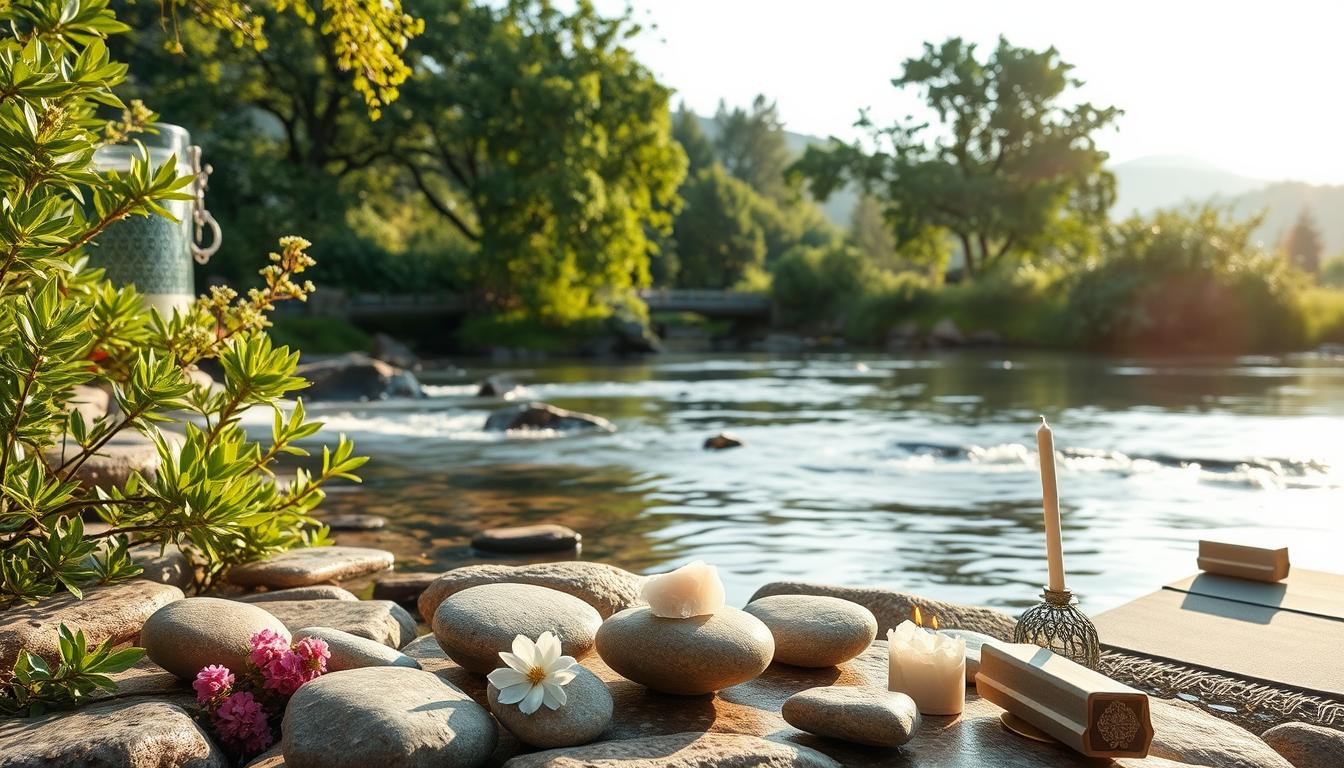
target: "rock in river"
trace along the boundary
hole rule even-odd
[[[321,626],[336,629],[380,643],[394,649],[400,648],[415,638],[416,622],[406,610],[394,602],[381,600],[357,601],[329,600],[263,602],[256,605],[280,619],[292,632],[302,628]]]
[[[485,674],[502,665],[498,652],[509,650],[516,635],[523,635],[534,640],[547,630],[559,637],[564,655],[580,658],[592,651],[595,634],[603,620],[594,608],[576,597],[548,588],[523,584],[487,584],[457,592],[439,604],[433,619],[434,635],[449,657],[470,671]]]
[[[624,740],[607,741],[576,748],[557,749],[514,757],[505,764],[505,768],[840,768],[842,764],[829,757],[805,746],[773,742],[751,735],[690,732]]]
[[[498,691],[492,684],[487,686],[489,709],[504,727],[525,744],[544,749],[586,744],[598,738],[611,720],[613,713],[613,701],[606,684],[593,673],[582,667],[574,667],[576,677],[564,687],[568,701],[558,709],[552,710],[544,705],[531,715],[523,714],[517,704],[499,704]]]
[[[566,526],[555,524],[536,524],[532,525],[487,529],[476,534],[472,540],[472,547],[481,551],[509,554],[518,554],[560,551],[571,551],[580,546],[581,535]]]
[[[826,686],[799,691],[785,701],[781,710],[783,718],[792,726],[810,733],[876,747],[898,747],[911,739],[922,720],[913,699],[908,695],[875,686]]]
[[[346,580],[393,568],[394,557],[390,552],[369,548],[338,546],[300,548],[278,553],[262,560],[235,566],[229,570],[227,578],[230,583],[244,587],[290,588]]]
[[[349,353],[338,357],[300,365],[295,373],[311,382],[310,386],[301,393],[306,400],[379,400],[391,397],[422,397],[423,393],[414,374],[364,354]]]
[[[151,660],[182,679],[192,679],[203,666],[220,663],[234,670],[243,669],[252,635],[263,629],[270,629],[289,639],[290,633],[279,619],[256,605],[209,597],[193,597],[169,603],[150,616],[141,630],[139,642]]]
[[[507,407],[491,412],[483,428],[487,431],[543,430],[570,431],[590,431],[615,432],[616,428],[610,421],[598,416],[562,409],[544,403],[532,402]]]
[[[425,621],[431,621],[439,604],[449,596],[467,588],[489,583],[519,583],[547,587],[575,596],[593,606],[603,618],[640,603],[640,594],[645,578],[608,564],[592,562],[577,561],[513,566],[488,564],[461,567],[447,572],[436,579],[423,591],[418,601],[419,612]]]
[[[282,749],[287,768],[443,768],[447,766],[470,768],[484,764],[494,749],[498,735],[495,723],[487,711],[436,674],[406,667],[373,667],[328,673],[302,686],[291,699],[283,719]]]
[[[739,437],[730,433],[723,432],[705,439],[703,446],[704,450],[722,450],[739,447],[743,447],[744,443]]]
[[[873,642],[877,633],[877,622],[871,611],[856,603],[838,598],[813,595],[777,595],[750,602],[743,610],[759,619],[770,629],[775,642],[774,661],[805,667],[822,667],[833,666],[858,656]]]
[[[327,643],[330,654],[327,665],[327,671],[333,671],[380,666],[395,666],[419,668],[420,664],[408,656],[382,643],[337,629],[326,627],[308,627],[294,631],[293,636],[295,641],[308,637],[315,637]]]
[[[607,665],[622,676],[657,691],[681,695],[701,695],[736,685],[755,678],[770,665],[774,651],[774,642],[769,629],[755,617],[739,609],[724,607],[715,614],[682,619],[656,617],[646,605],[621,611],[603,623],[596,638],[598,652]]]
[[[67,766],[73,768],[226,768],[228,761],[182,708],[165,702],[131,698],[112,702],[93,704],[72,712],[51,714],[36,718],[0,720],[0,765],[4,768],[40,768],[48,766]]]

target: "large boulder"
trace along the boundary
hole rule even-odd
[[[191,680],[203,666],[221,664],[237,672],[245,666],[252,636],[263,629],[269,629],[288,639],[291,634],[279,619],[257,606],[236,601],[207,597],[194,597],[168,603],[148,618],[140,632],[139,644],[144,647],[149,658],[166,670],[185,680]]]
[[[227,575],[228,582],[245,587],[264,587],[270,589],[300,587],[347,580],[387,570],[393,567],[395,557],[389,552],[371,548],[336,546],[298,548],[278,553],[264,559],[236,566],[230,569]]]
[[[551,430],[563,432],[582,431],[616,432],[616,427],[611,422],[599,416],[563,409],[540,402],[518,404],[499,409],[490,414],[484,426],[485,431]]]
[[[1338,768],[1344,765],[1344,731],[1311,724],[1294,722],[1282,724],[1269,729],[1261,736],[1268,745],[1285,758],[1296,768]]]
[[[310,400],[345,400],[356,401],[379,400],[395,397],[423,397],[423,392],[413,373],[360,353],[351,353],[334,358],[300,365],[295,373],[311,382],[310,386],[301,392],[304,398]]]
[[[924,618],[937,617],[940,627],[978,631],[1000,640],[1011,641],[1016,621],[1012,616],[994,609],[939,601],[911,594],[876,587],[849,587],[790,581],[781,581],[764,584],[751,598],[752,602],[768,596],[793,594],[830,596],[847,600],[868,608],[877,619],[879,636],[884,636],[885,631],[913,618],[913,608],[919,607]]]
[[[31,606],[17,605],[0,612],[0,679],[7,679],[21,650],[26,650],[54,665],[59,661],[59,625],[64,624],[75,630],[83,630],[90,646],[109,640],[116,644],[133,639],[156,611],[173,602],[182,600],[184,594],[179,588],[144,580],[134,580],[116,584],[86,588],[82,600],[67,593],[47,598]]]
[[[334,600],[304,600],[300,601],[272,601],[255,604],[280,620],[291,632],[310,627],[329,627],[377,642],[393,649],[399,649],[416,637],[416,621],[406,610],[394,602],[382,600],[356,601]]]
[[[36,718],[0,720],[0,768],[43,768],[49,766],[78,768],[225,768],[229,763],[184,710],[167,702],[125,699],[91,705],[72,712],[52,714]]]
[[[602,742],[581,747],[557,749],[515,757],[505,764],[505,768],[839,768],[841,763],[808,747],[767,741],[758,737],[734,734],[688,732],[684,733]]]
[[[427,622],[432,621],[439,604],[452,594],[481,584],[502,583],[531,584],[557,590],[578,597],[594,607],[603,618],[640,603],[640,592],[645,578],[608,564],[581,561],[512,566],[491,564],[466,566],[449,571],[438,577],[425,588],[418,599],[418,607],[421,617]]]
[[[382,332],[374,334],[373,341],[372,358],[409,371],[420,369],[420,362],[417,356],[405,344]]]
[[[283,720],[282,750],[287,768],[368,768],[372,766],[407,768],[475,767],[483,764],[494,750],[498,736],[496,724],[487,711],[438,675],[407,667],[371,667],[328,673],[302,686],[289,702]]]

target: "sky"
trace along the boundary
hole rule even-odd
[[[633,0],[634,17],[647,29],[631,43],[639,58],[695,112],[711,116],[721,98],[731,106],[747,105],[758,92],[775,99],[788,130],[806,134],[856,137],[852,124],[862,106],[887,121],[918,111],[917,98],[899,94],[890,84],[904,59],[919,55],[923,42],[960,36],[990,50],[1002,33],[1015,45],[1042,48],[1054,45],[1085,82],[1076,98],[1126,110],[1117,127],[1099,138],[1115,163],[1153,155],[1185,155],[1235,173],[1266,180],[1294,179],[1344,185],[1344,86],[1340,56],[1344,24],[1344,2],[1261,2],[1178,0],[1104,3],[958,0],[951,2],[740,0]],[[598,7],[612,14],[624,7],[624,0],[601,0]]]

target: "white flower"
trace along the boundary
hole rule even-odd
[[[512,653],[500,651],[499,656],[508,667],[493,670],[486,678],[499,691],[498,702],[505,705],[518,704],[521,712],[528,715],[535,713],[543,703],[553,711],[566,703],[567,697],[563,687],[577,676],[572,669],[578,665],[573,657],[561,655],[561,645],[559,639],[549,631],[545,631],[536,642],[522,635],[515,636],[512,646]]]

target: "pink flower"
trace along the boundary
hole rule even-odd
[[[222,738],[249,754],[261,752],[270,746],[273,740],[266,714],[261,704],[257,702],[250,692],[240,691],[229,696],[223,701],[214,715],[214,722],[216,729]]]
[[[249,655],[251,661],[259,669],[264,670],[274,659],[290,652],[290,642],[284,637],[271,629],[262,629],[251,636],[251,651]]]
[[[198,703],[205,704],[223,695],[227,695],[235,681],[234,675],[227,667],[220,665],[208,665],[199,671],[193,683]]]
[[[308,670],[313,673],[307,678],[310,680],[324,673],[331,654],[328,645],[324,640],[314,637],[305,637],[295,644],[294,651],[303,661]]]

